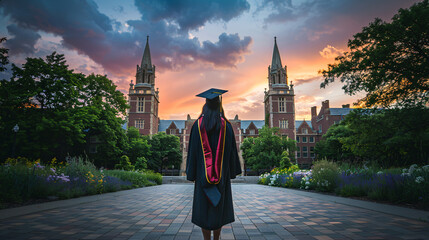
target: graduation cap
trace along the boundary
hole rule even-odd
[[[201,93],[195,96],[205,98],[211,100],[219,96],[220,96],[225,93],[229,91],[225,90],[224,90],[213,88],[210,89]]]
[[[218,189],[215,185],[210,185],[212,186],[204,187],[203,188],[203,189],[207,197],[214,207],[215,207],[219,204],[221,196],[221,194]]]

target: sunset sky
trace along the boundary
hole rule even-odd
[[[59,0],[2,0],[0,4],[0,36],[6,36],[9,40],[3,45],[10,49],[10,61],[19,64],[24,63],[26,57],[44,57],[54,51],[64,54],[70,67],[85,74],[105,74],[117,84],[119,90],[126,94],[131,80],[135,81],[136,65],[140,63],[148,34],[153,65],[156,65],[156,86],[160,92],[160,119],[185,119],[187,114],[196,119],[205,100],[194,96],[211,87],[230,90],[224,97],[224,106],[227,117],[233,118],[237,113],[242,120],[263,120],[263,102],[264,88],[268,88],[267,69],[271,62],[275,35],[283,65],[287,65],[289,82],[293,81],[295,87],[296,119],[310,119],[310,106],[320,106],[323,100],[330,99],[330,107],[339,107],[343,104],[352,103],[365,94],[350,96],[344,94],[341,83],[337,82],[324,89],[320,89],[321,77],[317,72],[333,62],[336,56],[347,49],[347,41],[377,17],[389,22],[399,8],[407,8],[417,1],[407,0],[266,0],[262,1],[242,0],[199,0],[167,1],[127,0],[123,1],[109,0],[77,0],[73,1]],[[6,78],[8,73],[3,73],[0,78]]]

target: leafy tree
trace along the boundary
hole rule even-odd
[[[413,107],[415,108],[391,109],[357,110],[350,113],[346,118],[345,122],[354,133],[354,134],[343,140],[344,146],[352,152],[356,156],[362,160],[374,162],[384,167],[399,166],[408,166],[412,164],[429,164],[429,110],[426,108]]]
[[[175,166],[175,168],[179,168],[182,161],[182,154],[180,146],[180,139],[176,136],[172,135],[168,135],[164,132],[160,132],[151,136],[153,137],[151,139],[147,136],[146,138],[149,138],[149,143],[151,146],[151,155],[148,161],[148,168],[153,170],[158,171],[163,168]]]
[[[2,72],[6,70],[6,68],[5,66],[9,63],[8,56],[8,51],[10,50],[2,47],[0,47],[0,72]],[[0,39],[0,43],[5,42],[7,38],[3,37],[1,38]]]
[[[143,170],[147,169],[148,165],[147,167],[147,159],[144,157],[138,157],[136,162],[135,165],[135,169],[142,170]]]
[[[134,169],[134,167],[129,160],[128,156],[124,155],[122,156],[121,156],[119,164],[115,164],[115,168],[118,169],[119,169],[127,171],[133,171]]]
[[[140,138],[140,134],[138,129],[134,127],[128,127],[127,132],[127,136],[130,141],[134,139],[136,139]]]
[[[63,55],[54,52],[45,59],[37,58],[28,58],[25,64],[21,67],[12,64],[13,77],[9,81],[1,79],[0,91],[0,131],[9,133],[15,124],[19,124],[20,129],[17,135],[17,151],[19,155],[37,159],[49,160],[55,157],[62,159],[68,155],[82,155],[86,153],[88,139],[92,136],[98,136],[102,139],[96,154],[89,154],[98,166],[113,167],[115,159],[119,159],[128,144],[124,129],[120,126],[125,122],[117,115],[125,114],[128,106],[122,93],[118,91],[112,81],[105,76],[91,74],[87,76],[80,73],[75,73],[69,68]],[[0,159],[5,159],[10,153],[10,147],[13,143],[10,134],[0,136]]]
[[[135,138],[130,140],[129,142],[129,146],[128,155],[130,156],[130,160],[133,164],[137,162],[138,158],[144,157],[142,158],[148,159],[151,155],[151,146],[146,138],[138,137],[140,138]]]
[[[338,77],[345,84],[343,88],[347,94],[353,95],[361,91],[367,92],[366,96],[358,102],[368,107],[376,105],[383,106],[389,106],[396,103],[400,105],[424,105],[428,103],[429,77],[429,0],[425,0],[415,4],[408,9],[400,9],[390,23],[377,19],[368,26],[363,28],[362,32],[355,34],[353,39],[348,42],[349,51],[336,58],[336,63],[328,65],[328,69],[321,71],[325,79],[321,85],[322,89]]]
[[[292,166],[292,164],[289,157],[289,152],[287,151],[283,151],[281,157],[280,164],[280,168],[285,169],[283,168],[288,168]]]
[[[415,107],[413,108],[383,109],[357,109],[349,113],[344,120],[338,125],[333,125],[323,137],[324,139],[316,144],[316,151],[319,159],[326,157],[328,159],[338,161],[351,161],[362,164],[369,162],[386,168],[391,167],[399,167],[408,166],[414,164],[424,165],[429,164],[429,110],[426,108]]]
[[[270,169],[280,166],[281,158],[286,156],[283,152],[287,151],[289,156],[293,156],[296,149],[295,141],[278,135],[278,128],[271,128],[264,126],[259,132],[259,136],[255,138],[246,138],[242,144],[241,149],[247,165],[254,170],[263,170]]]
[[[336,124],[330,127],[326,133],[323,136],[322,140],[316,143],[315,150],[318,159],[329,159],[335,161],[354,161],[354,156],[351,151],[344,146],[344,140],[355,133],[346,125],[343,120],[340,124]]]

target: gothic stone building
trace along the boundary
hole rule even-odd
[[[265,113],[265,120],[240,120],[237,114],[233,119],[229,119],[233,127],[236,138],[236,142],[238,150],[244,138],[258,136],[259,129],[263,128],[266,120],[269,127],[276,127],[280,129],[280,134],[289,138],[297,140],[298,150],[296,154],[298,164],[302,167],[309,167],[315,158],[314,149],[315,143],[320,140],[322,135],[326,132],[327,128],[335,122],[341,120],[344,115],[348,113],[349,108],[339,109],[329,109],[329,101],[323,102],[321,112],[316,116],[316,107],[312,107],[312,122],[295,120],[295,98],[293,84],[288,82],[287,71],[287,66],[282,65],[279,49],[275,38],[271,65],[268,68],[268,90],[265,89],[264,103]],[[135,86],[131,80],[129,91],[128,101],[131,107],[128,111],[127,122],[128,127],[134,127],[139,128],[140,134],[151,135],[162,131],[180,138],[183,160],[180,168],[183,175],[186,168],[187,149],[189,140],[190,130],[196,119],[192,119],[189,114],[186,120],[160,120],[158,116],[159,92],[157,88],[155,91],[155,65],[152,64],[149,47],[149,39],[148,37],[140,67],[137,65]],[[244,162],[240,153],[240,159],[243,170],[244,168]]]

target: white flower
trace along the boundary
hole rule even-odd
[[[378,174],[376,175],[379,175],[384,174],[382,173],[384,172],[380,171],[376,173]]]
[[[415,171],[418,166],[417,164],[412,164],[414,165],[411,165],[408,171],[411,175],[414,171]]]
[[[305,189],[309,189],[309,186],[306,186]]]
[[[304,183],[307,185],[309,185],[311,183],[308,181]]]
[[[422,167],[423,170],[427,172],[429,172],[429,165],[426,165]]]
[[[415,182],[420,184],[420,183],[424,182],[424,178],[420,176],[418,176],[417,178],[416,176]]]
[[[410,173],[402,173],[401,176],[410,176]]]
[[[404,168],[403,170],[402,168],[402,173],[407,173],[408,171],[408,169]]]

